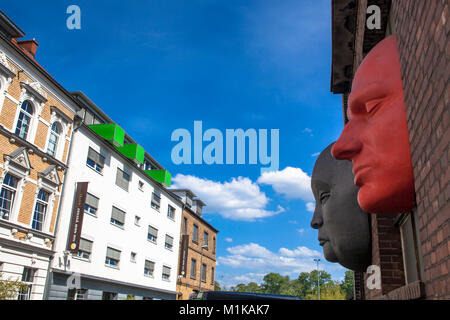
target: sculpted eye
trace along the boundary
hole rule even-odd
[[[323,204],[327,201],[330,196],[330,193],[328,192],[323,192],[322,194],[321,192],[320,199],[320,203]]]
[[[378,110],[381,105],[383,101],[382,99],[375,99],[366,103],[366,109],[367,113],[372,114],[373,114]]]

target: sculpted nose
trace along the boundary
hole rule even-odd
[[[335,159],[342,160],[351,160],[355,155],[359,153],[362,147],[362,144],[360,140],[353,131],[351,123],[349,121],[346,125],[338,140],[334,144],[331,150],[332,155]]]
[[[316,207],[313,217],[310,224],[312,228],[317,229],[319,229],[323,224],[322,214],[320,209]]]

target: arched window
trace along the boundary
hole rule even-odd
[[[22,104],[20,112],[18,119],[15,133],[20,137],[23,139],[26,139],[29,131],[33,110],[32,103],[27,100],[22,103]]]
[[[47,212],[48,205],[49,199],[50,194],[47,192],[41,189],[38,193],[32,222],[32,229],[42,231],[42,229],[45,219]]]
[[[48,143],[47,149],[47,153],[54,157],[56,154],[59,138],[61,130],[60,127],[57,122],[54,122],[51,127],[51,130]]]

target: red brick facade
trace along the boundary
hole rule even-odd
[[[393,216],[371,215],[372,237],[372,264],[380,267],[381,275],[381,288],[368,290],[367,285],[354,296],[369,299],[450,299],[450,279],[449,275],[450,263],[450,229],[448,224],[450,216],[449,198],[450,194],[449,176],[450,134],[448,129],[449,121],[449,60],[450,52],[449,29],[449,0],[412,1],[408,0],[333,0],[333,8],[346,8],[347,21],[354,21],[354,25],[348,23],[348,33],[340,37],[335,36],[333,46],[339,48],[339,39],[352,39],[353,64],[349,66],[341,62],[333,64],[334,78],[340,69],[353,70],[349,83],[361,61],[370,49],[385,37],[386,30],[397,35],[407,114],[407,119],[415,184],[416,205],[411,216],[415,215],[418,232],[416,236],[420,265],[419,280],[407,283],[401,235],[398,223],[400,215]],[[367,18],[366,9],[370,5],[379,5],[382,13],[382,30],[369,30],[364,23]],[[346,109],[346,98],[350,88],[332,83],[332,92],[343,94],[344,113]],[[344,15],[341,10],[338,14],[334,13],[333,23],[339,23]],[[365,283],[370,275],[364,274]],[[339,81],[346,80],[342,76]]]
[[[450,52],[449,29],[449,2],[444,0],[418,1],[398,0],[393,2],[392,7],[398,40],[402,72],[413,166],[414,171],[417,211],[419,219],[418,223],[425,278],[423,281],[425,285],[426,297],[430,299],[450,299],[450,279],[448,270],[450,269],[450,231],[448,222],[450,217],[449,197],[450,193],[449,176],[449,150],[450,133],[448,129],[449,121],[449,60]]]

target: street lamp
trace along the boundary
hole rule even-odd
[[[317,272],[318,280],[317,278],[318,292],[318,300],[320,300],[320,285],[319,278],[320,280],[319,268],[319,264],[320,258],[314,259],[315,262],[317,262]]]
[[[199,289],[199,293],[201,292],[201,288],[202,274],[202,265],[203,253],[203,249],[207,249],[208,247],[208,245],[207,244],[203,244],[201,248],[201,253],[200,270]]]

